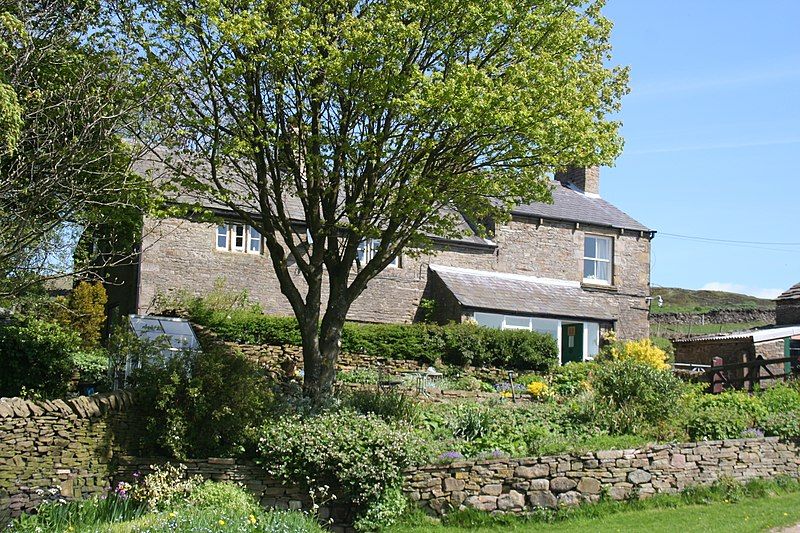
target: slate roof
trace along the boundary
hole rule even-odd
[[[572,189],[558,181],[552,180],[551,184],[553,204],[547,204],[538,202],[519,206],[512,210],[512,214],[556,220],[585,223],[600,226],[648,232],[652,231],[599,196],[587,195]],[[156,181],[167,182],[184,163],[188,168],[190,164],[181,161],[179,157],[173,156],[165,149],[157,148],[140,156],[134,161],[133,170]],[[232,176],[225,185],[237,193],[237,200],[242,207],[257,212],[256,192],[243,183],[236,183]],[[195,203],[212,209],[229,210],[225,205],[199,196],[195,193],[181,191],[175,193],[171,200],[182,203]],[[492,242],[477,236],[463,216],[458,227],[465,235],[458,239],[439,239],[445,241],[451,241],[482,246],[494,246]],[[286,194],[284,198],[284,205],[291,218],[301,223],[304,219],[304,211],[299,198]],[[170,165],[165,163],[166,158],[170,160]],[[198,172],[188,172],[194,175]]]
[[[791,300],[800,299],[800,283],[797,283],[787,290],[778,296],[777,300]]]
[[[430,268],[462,306],[473,309],[480,309],[522,314],[610,320],[616,319],[600,298],[586,290],[582,289],[579,283],[520,275],[475,270],[430,264]]]
[[[512,212],[513,214],[574,222],[578,222],[608,227],[650,232],[651,230],[611,204],[598,196],[583,194],[557,181],[551,181],[553,204],[535,203],[518,206]]]

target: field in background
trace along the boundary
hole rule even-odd
[[[654,299],[651,305],[651,314],[670,313],[685,313],[700,314],[715,310],[744,310],[749,309],[774,310],[775,306],[774,301],[741,294],[718,291],[679,289],[681,288],[653,287],[650,292]],[[664,303],[663,307],[658,307],[656,301],[658,296],[662,297]]]

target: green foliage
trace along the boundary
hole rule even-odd
[[[142,367],[133,373],[131,386],[137,395],[139,408],[145,421],[148,436],[145,443],[153,447],[153,452],[165,453],[176,458],[240,455],[248,451],[252,453],[252,430],[263,420],[270,408],[273,398],[269,383],[258,365],[224,346],[215,344],[204,347],[201,352],[179,352],[166,361],[158,354],[142,361]]]
[[[260,507],[253,495],[247,492],[241,487],[232,483],[224,482],[206,481],[192,489],[187,499],[193,507],[201,509],[224,509],[237,515],[246,516],[257,513]]]
[[[721,405],[708,408],[692,414],[687,422],[687,431],[691,440],[695,441],[706,440],[715,440],[740,438],[748,426],[748,418],[741,413],[727,409]]]
[[[0,396],[17,397],[24,390],[46,398],[54,398],[63,396],[67,393],[69,384],[74,368],[74,358],[80,351],[80,338],[74,332],[68,331],[55,324],[31,318],[20,318],[0,325],[0,357],[3,361],[3,370],[0,374]]]
[[[585,390],[589,387],[591,376],[597,367],[597,363],[591,362],[571,362],[564,365],[555,367],[551,372],[551,386],[556,394],[568,397],[574,396]]]
[[[362,415],[346,410],[302,418],[296,414],[266,423],[260,431],[259,448],[261,462],[269,473],[288,482],[300,483],[312,489],[327,486],[337,488],[337,493],[363,510],[371,503],[379,501],[386,491],[402,483],[402,471],[416,460],[419,443],[406,426],[388,423],[373,415]]]
[[[789,385],[782,383],[777,383],[761,392],[758,396],[763,407],[767,413],[774,413],[796,411],[800,411],[800,393],[796,382]]]
[[[183,464],[174,465],[167,463],[163,465],[153,465],[153,471],[145,476],[140,483],[132,487],[130,497],[153,510],[163,510],[186,501],[190,496],[202,483],[202,478],[198,476],[187,477],[186,473],[187,467]]]
[[[670,419],[677,411],[677,403],[682,391],[682,382],[667,370],[660,370],[649,364],[630,359],[626,359],[598,365],[592,383],[596,396],[598,421],[612,433],[634,433],[648,425],[656,425]]]
[[[444,349],[442,356],[443,362],[457,366],[480,365],[487,364],[490,358],[486,344],[487,329],[473,323],[465,323],[463,324],[446,326],[443,331]]]
[[[132,498],[118,496],[113,493],[104,498],[93,498],[86,500],[75,500],[66,502],[52,501],[44,503],[38,507],[35,514],[24,514],[16,519],[9,525],[8,530],[17,533],[39,533],[45,531],[72,531],[76,528],[80,531],[89,531],[103,524],[119,523],[133,520],[142,516],[148,508]]]
[[[343,399],[343,404],[357,412],[366,415],[375,415],[388,422],[399,420],[412,421],[418,413],[418,403],[413,399],[404,393],[394,390],[387,391],[368,389],[366,390],[355,390],[346,394]]]
[[[760,425],[765,435],[770,436],[777,436],[782,438],[795,440],[800,439],[800,409],[787,412],[777,412],[771,413],[762,418]]]
[[[523,370],[547,371],[556,364],[558,351],[555,340],[548,335],[534,332],[489,329],[471,323],[453,324],[444,327],[430,324],[369,324],[345,323],[341,337],[342,351],[396,359],[416,360],[429,364],[441,359],[446,363],[462,366],[472,365],[492,365]],[[246,344],[301,345],[300,329],[295,318],[267,316],[251,309],[214,310],[197,298],[189,307],[192,312],[191,318],[199,323],[212,329],[223,339]]]
[[[92,383],[104,388],[109,386],[109,354],[103,349],[88,351],[79,351],[74,353],[72,357],[72,364],[75,370],[79,372],[81,381]]]
[[[381,531],[399,521],[406,513],[410,506],[409,501],[403,493],[400,487],[391,487],[383,492],[383,494],[375,501],[370,503],[365,510],[356,520],[353,527],[358,531],[363,532],[370,532]]]

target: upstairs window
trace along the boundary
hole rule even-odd
[[[220,250],[228,250],[229,246],[229,229],[227,225],[218,225],[216,235],[216,248]]]
[[[584,281],[590,283],[611,285],[612,277],[612,239],[609,237],[605,237],[590,235],[586,235],[584,244],[583,277]]]
[[[260,233],[254,227],[249,227],[248,253],[260,254],[262,250],[262,238]]]
[[[357,260],[359,265],[364,265],[373,259],[379,248],[381,241],[378,239],[367,239],[360,242],[357,251]],[[399,265],[399,255],[397,255],[388,266],[397,268]]]
[[[254,228],[247,225],[239,224],[223,224],[217,226],[215,236],[215,244],[217,250],[256,254],[261,254],[263,247],[262,235]]]

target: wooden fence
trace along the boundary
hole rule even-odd
[[[746,388],[752,392],[761,381],[781,379],[785,381],[791,378],[800,376],[800,356],[794,355],[787,357],[772,359],[766,359],[759,355],[752,360],[740,363],[724,364],[722,358],[718,357],[713,358],[711,367],[705,371],[706,378],[709,382],[709,392],[715,394],[723,392],[727,388]],[[779,364],[783,365],[783,372],[776,373],[770,366]]]

